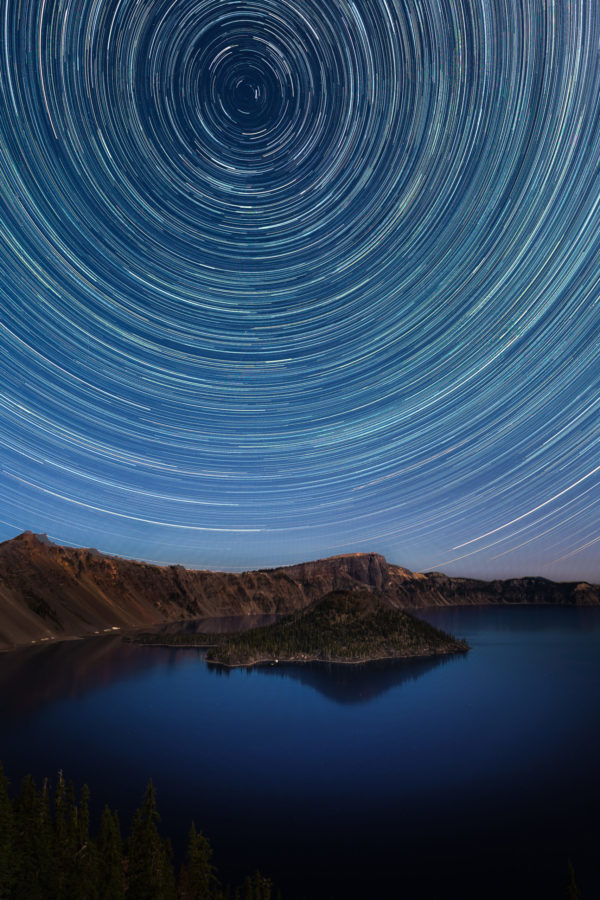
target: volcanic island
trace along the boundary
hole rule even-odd
[[[282,617],[278,622],[236,633],[215,634],[165,633],[139,634],[133,640],[155,644],[208,646],[207,662],[231,667],[291,662],[363,663],[383,659],[425,657],[467,652],[469,647],[466,641],[457,639],[405,611],[391,607],[370,591],[334,591],[304,608]]]

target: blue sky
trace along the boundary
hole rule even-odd
[[[59,541],[139,558],[211,568],[254,568],[358,550],[374,550],[407,567],[495,577],[529,573],[598,581],[599,424],[600,126],[599,13],[584,0],[420,0],[364,2],[165,0],[6,0],[0,40],[0,539],[31,528]]]

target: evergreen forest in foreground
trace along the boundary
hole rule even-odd
[[[54,788],[46,778],[38,790],[32,775],[25,776],[20,792],[11,797],[8,780],[0,762],[0,900],[283,900],[280,890],[274,888],[272,881],[257,871],[238,886],[222,885],[212,861],[213,852],[209,840],[192,824],[189,831],[186,856],[176,877],[170,840],[160,835],[155,789],[150,780],[141,805],[135,812],[128,835],[122,836],[118,813],[105,805],[97,833],[93,836],[90,829],[89,790],[85,785],[77,798],[72,781],[67,783],[60,772]],[[557,890],[556,897],[564,896],[566,900],[584,900],[576,884],[574,868],[569,860],[563,891]],[[372,900],[380,900],[382,895],[373,893]],[[449,897],[457,896],[449,888]]]
[[[160,835],[155,790],[152,781],[148,783],[142,804],[136,811],[128,834],[123,838],[117,812],[105,806],[97,833],[90,833],[89,789],[85,785],[77,798],[72,782],[66,782],[60,772],[55,787],[46,778],[39,789],[30,774],[24,779],[19,793],[11,797],[8,780],[0,763],[0,900],[280,900],[282,894],[274,891],[271,880],[257,872],[238,887],[223,886],[212,862],[212,849],[208,840],[192,823],[189,834],[186,857],[176,877],[170,840]]]

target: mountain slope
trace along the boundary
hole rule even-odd
[[[561,584],[537,578],[489,582],[449,577],[438,573],[421,574],[387,563],[384,557],[374,553],[344,555],[296,565],[237,574],[189,570],[179,566],[159,566],[107,556],[94,550],[58,546],[45,537],[27,532],[0,545],[0,649],[46,640],[87,635],[115,629],[129,629],[194,617],[292,612],[336,590],[368,589],[377,593],[391,606],[413,609],[428,606],[503,603],[543,603],[581,605],[600,605],[600,587],[587,584]]]

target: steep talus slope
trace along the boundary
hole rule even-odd
[[[289,612],[301,608],[332,591],[365,588],[375,591],[392,606],[416,609],[427,606],[502,603],[543,603],[593,605],[600,604],[600,588],[586,584],[559,584],[538,578],[488,582],[454,578],[437,573],[421,574],[387,563],[384,557],[374,553],[349,554],[281,568],[261,570],[239,574],[189,570],[179,566],[159,566],[107,556],[94,550],[62,547],[41,536],[27,532],[0,545],[0,649],[43,640],[98,633],[115,628],[124,630],[193,617]]]

